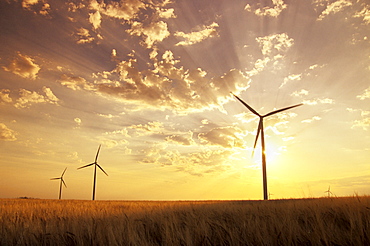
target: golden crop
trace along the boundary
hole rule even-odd
[[[358,197],[290,200],[256,201],[178,201],[174,202],[148,201],[89,201],[67,200],[11,199],[0,199],[0,245],[370,245],[370,197]]]

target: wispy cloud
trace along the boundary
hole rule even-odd
[[[305,123],[312,123],[312,122],[321,120],[321,117],[317,116],[315,116],[310,119],[303,120],[300,122]]]
[[[326,17],[332,14],[334,14],[342,11],[347,7],[352,5],[352,2],[348,0],[338,0],[328,5],[325,10],[321,13],[317,20],[320,21],[324,19]]]
[[[284,78],[284,80],[282,84],[281,84],[279,88],[281,88],[287,84],[288,83],[292,81],[300,81],[302,78],[302,74],[292,74],[288,76],[289,77]]]
[[[333,104],[336,102],[332,99],[328,98],[316,98],[318,99],[305,100],[304,99],[303,104],[309,105],[326,104]]]
[[[309,92],[307,90],[301,89],[300,91],[296,91],[291,94],[293,96],[299,97],[303,96],[308,95]]]
[[[84,78],[76,76],[71,75],[63,74],[59,80],[58,81],[59,83],[68,88],[74,90],[82,90],[80,89],[89,90],[94,90],[94,86],[93,85],[88,83]]]
[[[211,37],[215,37],[218,36],[217,28],[220,26],[216,23],[214,21],[211,25],[207,26],[198,27],[197,29],[201,29],[200,30],[189,33],[179,32],[175,32],[174,36],[180,37],[186,40],[182,41],[181,41],[176,44],[176,46],[186,46],[195,44],[201,42],[206,39]]]

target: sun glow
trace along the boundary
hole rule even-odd
[[[279,147],[274,143],[265,142],[265,149],[266,161],[268,166],[275,165],[276,165],[278,158],[278,157],[280,154]],[[257,146],[255,150],[254,151],[252,158],[254,164],[255,163],[258,167],[258,165],[261,166],[262,158],[261,147]]]

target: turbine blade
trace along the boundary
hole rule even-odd
[[[96,164],[97,162],[97,161],[99,153],[101,146],[101,144],[100,144],[96,155],[95,162]]]
[[[251,112],[260,117],[261,115],[257,112],[251,107],[241,99],[239,97],[232,93],[234,96],[235,97],[245,106],[246,106]]]
[[[92,163],[78,168],[76,169],[81,169],[95,164],[96,163]]]
[[[52,178],[49,180],[57,180],[62,178]]]
[[[288,107],[273,111],[263,116],[264,117],[266,117],[280,112],[296,107],[303,105],[302,103],[300,104],[299,104],[292,106]]]
[[[62,178],[67,169],[67,167],[66,167],[63,172],[61,176]]]
[[[262,129],[261,130],[262,126],[262,122],[263,118],[260,118],[260,119],[257,131],[256,138],[254,144],[252,155],[252,157],[254,156],[254,152],[256,147],[259,136],[260,133]]]
[[[61,180],[62,182],[67,189],[67,186],[64,180],[62,178]]]
[[[260,132],[261,132],[261,127],[263,118],[261,118],[259,122],[258,129],[257,128],[257,133],[254,145],[254,148],[252,149],[255,149],[257,144],[257,140],[258,140]]]
[[[101,170],[103,172],[108,176],[108,175],[104,170],[99,164],[96,164]]]

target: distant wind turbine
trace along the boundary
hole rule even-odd
[[[276,110],[271,112],[264,115],[261,115],[246,103],[234,94],[231,92],[229,92],[233,95],[245,106],[254,114],[258,116],[260,118],[255,141],[253,150],[253,152],[256,147],[257,141],[260,133],[261,134],[262,160],[263,183],[263,188],[264,200],[268,200],[267,184],[266,165],[265,144],[264,137],[263,120],[264,118],[281,112],[296,107],[303,105],[304,104],[299,104],[292,106]]]
[[[108,176],[108,175],[104,170],[97,162],[98,157],[101,146],[100,144],[96,155],[95,160],[93,163],[77,168],[80,169],[94,165],[94,174],[93,187],[93,191],[92,200],[95,200],[95,195],[96,179],[96,167],[99,167],[102,172]]]
[[[323,193],[327,193],[329,198],[330,198],[331,194],[332,196],[333,194],[330,189],[330,185],[329,184],[328,190]]]
[[[62,189],[62,184],[66,187],[67,187],[65,182],[63,178],[64,175],[67,169],[68,168],[65,168],[61,176],[57,178],[52,178],[49,180],[56,180],[60,179],[60,184],[59,195],[59,199],[61,199]]]

